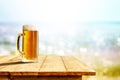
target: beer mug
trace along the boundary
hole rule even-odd
[[[17,38],[17,50],[21,53],[22,57],[22,61],[25,62],[37,62],[38,56],[38,44],[39,46],[38,41],[38,33],[37,26],[33,25],[23,25],[23,33],[19,34]],[[21,52],[20,48],[20,37],[22,37],[22,49],[21,47],[22,51]]]

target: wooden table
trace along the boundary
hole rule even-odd
[[[85,64],[74,57],[72,56],[39,56],[39,61],[36,63],[27,63],[21,62],[21,57],[15,56],[0,56],[0,80],[82,80],[82,76],[84,75],[88,76],[89,75],[95,75],[95,72],[87,66]]]

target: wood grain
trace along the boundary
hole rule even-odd
[[[1,69],[7,66],[8,66],[8,64],[10,60],[18,57],[19,56],[1,56],[0,59],[0,76],[8,76],[9,74],[8,70],[7,72],[5,71],[1,71]]]
[[[78,77],[74,76],[76,77],[65,76],[67,77],[62,77],[58,76],[57,78],[57,76],[53,77],[54,76],[50,77],[52,76],[46,77],[48,76],[44,77],[43,76],[41,77],[34,77],[28,76],[30,77],[13,77],[12,80],[82,80],[82,79],[81,75],[80,77],[76,76]]]
[[[17,57],[19,56],[0,56],[0,68],[4,62],[5,63],[6,63],[12,59]]]
[[[61,72],[66,71],[66,70],[60,56],[47,56],[45,61],[41,67],[40,70],[40,72],[52,72],[50,71],[55,72]]]
[[[8,64],[10,65],[7,65],[7,66],[0,69],[0,71],[3,71],[7,73],[9,72],[11,76],[19,76],[17,75],[22,76],[27,76],[25,75],[30,76],[30,75],[34,76],[38,75],[38,70],[39,72],[40,67],[42,64],[46,56],[40,56],[39,60],[37,60],[39,61],[35,63],[31,63],[27,62],[29,63],[21,62],[22,61],[17,58],[14,58],[9,61]]]
[[[0,76],[0,80],[10,80],[9,77],[4,76]]]
[[[89,68],[89,67],[79,60],[72,56],[63,56],[63,58],[62,56],[63,62],[65,66],[68,73],[72,75],[95,75],[95,71]]]

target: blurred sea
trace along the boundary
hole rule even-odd
[[[13,51],[16,51],[15,45],[16,47],[16,41],[17,33],[19,32],[20,28],[21,27],[11,24],[7,23],[9,24],[5,23],[0,23],[0,55],[11,55],[9,54]]]
[[[68,54],[75,54],[86,53],[98,55],[102,54],[107,53],[111,54],[114,53],[117,55],[120,49],[120,23],[118,22],[96,22],[94,23],[79,23],[75,25],[64,27],[57,27],[57,25],[53,26],[51,26],[47,25],[43,26],[44,24],[41,26],[39,26],[39,33],[40,39],[39,43],[40,43],[39,47],[40,49],[40,53],[49,54],[53,54],[51,53],[63,55]],[[22,25],[18,24],[10,23],[0,23],[0,55],[5,55],[10,53],[14,51],[16,51],[16,41],[18,33],[21,33],[22,31]]]

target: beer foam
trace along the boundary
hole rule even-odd
[[[23,25],[23,30],[27,30],[34,31],[38,30],[37,27],[37,25]]]

